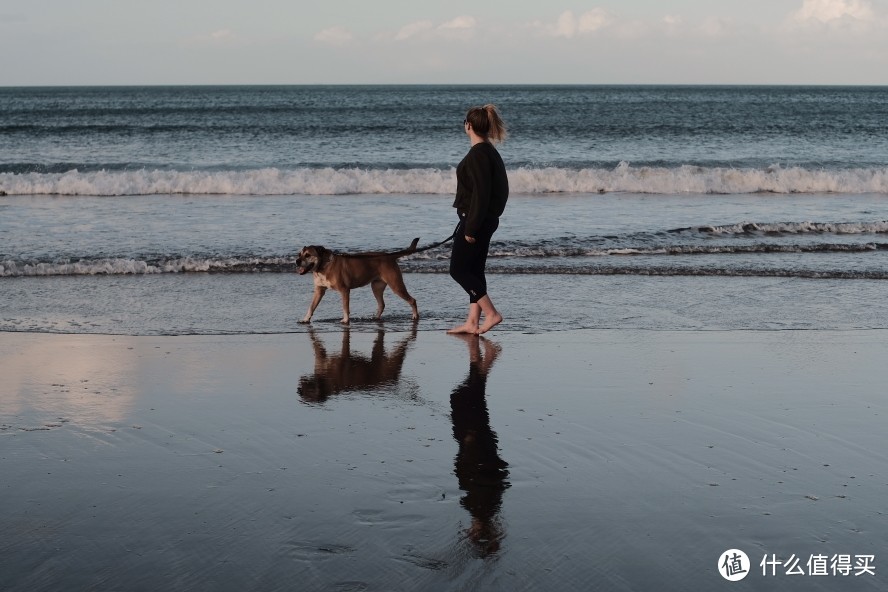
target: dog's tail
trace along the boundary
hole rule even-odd
[[[408,248],[402,250],[391,252],[375,252],[353,253],[342,253],[336,252],[335,255],[348,258],[368,258],[391,257],[398,258],[417,252],[417,245],[420,239],[418,237],[413,239],[413,240]]]
[[[392,254],[397,257],[405,256],[416,252],[418,243],[420,239],[417,237],[413,239],[413,240],[408,248],[397,252]]]

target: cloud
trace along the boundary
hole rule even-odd
[[[551,34],[556,37],[572,38],[576,33],[577,25],[576,20],[572,11],[564,11],[559,17],[555,25],[551,30]]]
[[[474,29],[476,26],[476,21],[474,17],[468,16],[461,16],[449,21],[443,23],[437,27],[439,30],[466,29]]]
[[[602,8],[595,8],[576,17],[572,11],[563,11],[554,24],[545,24],[538,21],[532,24],[533,28],[541,29],[545,34],[556,37],[572,38],[576,36],[595,32],[608,26],[614,22],[614,17],[606,10]]]
[[[702,34],[708,37],[718,38],[726,36],[730,31],[730,23],[727,21],[719,18],[709,17],[702,22],[699,29]]]
[[[582,34],[596,31],[609,25],[613,22],[613,18],[608,11],[602,8],[596,8],[581,15],[579,19],[578,32]]]
[[[400,41],[406,40],[434,29],[434,23],[428,20],[424,20],[411,23],[402,27],[395,36],[395,40]]]
[[[419,39],[425,41],[439,39],[467,39],[472,35],[477,25],[476,19],[471,16],[460,16],[436,25],[433,21],[425,20],[413,22],[403,26],[393,37],[387,37],[396,41],[404,41],[412,39]],[[378,36],[381,41],[387,36]]]
[[[345,45],[352,41],[353,37],[352,33],[348,30],[340,26],[335,26],[318,32],[314,37],[314,40],[323,43],[334,45]]]
[[[869,44],[872,48],[879,47],[878,51],[883,51],[888,25],[888,16],[884,9],[884,4],[877,4],[868,0],[805,0],[799,9],[787,15],[782,24],[783,31],[789,35],[790,39],[803,40],[807,43],[823,43],[823,35],[828,35],[831,42],[839,40],[863,46]]]
[[[867,21],[873,18],[874,12],[870,3],[865,0],[804,0],[802,7],[792,15],[792,19],[799,23],[805,23],[814,22],[827,23],[848,17],[855,20]]]

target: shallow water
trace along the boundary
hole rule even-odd
[[[697,329],[868,329],[885,327],[883,285],[888,272],[884,195],[724,196],[566,195],[536,197],[514,195],[493,242],[489,265],[491,293],[508,320],[500,329],[535,332],[586,328]],[[293,274],[295,255],[304,244],[321,244],[343,252],[404,247],[416,235],[424,246],[447,237],[454,219],[449,198],[430,196],[297,196],[134,196],[127,198],[6,198],[0,228],[7,239],[0,248],[0,330],[129,334],[283,333],[306,330],[298,324],[310,301],[311,279]],[[449,250],[445,246],[401,259],[409,291],[419,300],[422,331],[452,327],[463,313],[466,297],[447,274]],[[375,330],[371,317],[376,308],[368,288],[352,292],[352,316],[357,330]],[[388,290],[385,327],[396,332],[411,329],[406,306]],[[329,293],[314,318],[318,330],[335,330],[341,314],[338,294]]]
[[[739,277],[671,277],[616,275],[521,275],[489,273],[489,291],[506,319],[494,332],[538,333],[582,329],[704,330],[871,329],[888,328],[888,313],[882,280],[858,280]],[[341,331],[341,299],[337,293],[329,291],[318,308],[310,326],[299,323],[311,302],[312,279],[294,274],[194,274],[186,278],[176,275],[28,278],[8,278],[0,281],[6,301],[0,312],[0,331],[142,335],[246,334]],[[406,272],[405,283],[418,302],[421,317],[416,327],[421,332],[441,332],[460,323],[465,313],[465,296],[448,275]],[[374,319],[376,304],[368,287],[351,293],[351,331],[363,333],[409,331],[414,327],[408,305],[386,290],[386,308],[381,323]]]

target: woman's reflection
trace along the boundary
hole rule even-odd
[[[486,403],[486,382],[490,371],[501,350],[500,346],[482,337],[471,335],[457,335],[467,343],[469,354],[469,372],[467,377],[451,394],[453,433],[459,447],[455,460],[455,470],[461,490],[466,493],[459,502],[471,514],[471,525],[466,534],[483,557],[491,556],[499,550],[504,533],[499,515],[504,492],[508,487],[508,464],[499,457],[496,433],[491,429],[488,409]]]

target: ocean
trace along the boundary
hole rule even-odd
[[[1,88],[0,97],[0,331],[130,334],[288,333],[307,330],[299,322],[310,299],[311,281],[292,273],[301,246],[315,243],[341,252],[401,249],[418,236],[422,247],[448,237],[454,225],[455,166],[469,148],[461,123],[469,105],[497,103],[511,133],[500,149],[509,172],[512,197],[490,250],[490,293],[507,318],[500,329],[530,332],[593,328],[692,329],[864,329],[888,327],[883,295],[888,277],[888,87],[581,86],[235,86],[213,87]],[[464,315],[465,296],[447,274],[449,251],[445,245],[400,260],[409,290],[420,301],[420,329],[444,329]],[[375,330],[375,304],[367,288],[352,293],[353,328]],[[388,291],[385,328],[404,331],[411,326],[409,308]],[[329,294],[315,315],[315,329],[339,330],[339,295]]]

